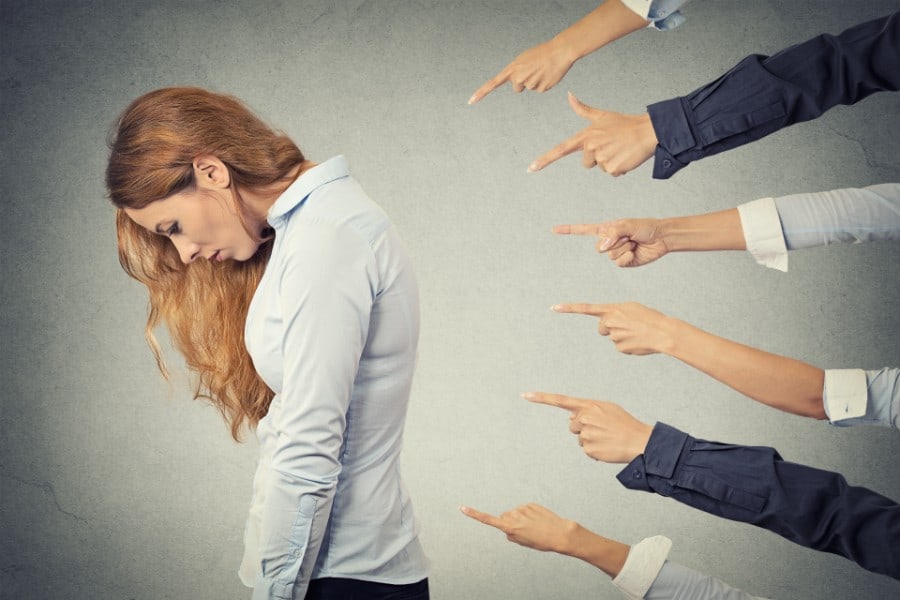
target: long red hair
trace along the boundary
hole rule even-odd
[[[297,146],[285,135],[271,129],[236,98],[198,88],[162,88],[135,99],[118,118],[109,145],[111,150],[106,173],[106,184],[110,200],[117,208],[116,220],[119,260],[126,273],[149,288],[149,311],[145,334],[162,374],[168,375],[154,331],[160,323],[167,327],[174,346],[183,354],[188,368],[197,375],[194,397],[207,399],[221,412],[237,441],[244,425],[255,426],[268,410],[273,394],[257,374],[244,344],[244,325],[249,305],[271,251],[271,242],[264,242],[254,256],[245,262],[229,261],[213,264],[203,260],[183,264],[173,244],[166,238],[150,232],[133,222],[124,212],[125,207],[137,209],[194,186],[193,159],[202,154],[216,155],[229,169],[235,200],[240,203],[240,189],[263,188],[287,179],[295,167],[306,160]]]

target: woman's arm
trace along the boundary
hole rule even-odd
[[[523,546],[542,551],[550,551],[578,558],[595,566],[611,577],[616,577],[625,563],[629,550],[629,545],[597,535],[574,521],[565,520],[543,506],[531,503],[504,513],[497,517],[482,512],[470,507],[460,507],[461,512],[469,517],[496,528],[504,532],[509,540]]]
[[[523,52],[495,76],[473,93],[468,102],[473,104],[508,81],[517,93],[526,89],[542,92],[551,89],[562,79],[577,60],[622,37],[647,26],[650,20],[637,13],[620,0],[606,0],[591,12],[550,40]],[[675,5],[671,10],[676,10],[684,1],[668,2]]]
[[[600,536],[575,522],[563,519],[545,507],[535,504],[526,504],[496,517],[469,507],[461,507],[462,514],[503,531],[509,540],[524,546],[543,551],[551,551],[581,559],[598,568],[612,578],[614,584],[630,598],[681,600],[705,600],[710,599],[753,600],[757,599],[712,577],[667,561],[666,557],[671,547],[671,541],[662,536],[647,538],[632,546]]]
[[[733,209],[692,216],[664,218],[629,218],[594,224],[568,224],[555,226],[551,231],[564,235],[589,235],[597,238],[596,250],[607,254],[619,267],[636,267],[650,263],[672,252],[727,250],[747,250],[759,264],[786,271],[788,250],[842,243],[856,243],[900,239],[900,183],[888,183],[859,188],[850,188],[790,195],[776,198],[764,198],[743,204]]]
[[[284,338],[271,341],[282,353],[283,374],[278,407],[273,415],[274,449],[265,489],[260,531],[261,574],[256,581],[253,598],[302,597],[314,567],[329,519],[334,494],[342,467],[340,459],[351,393],[367,335],[378,275],[375,259],[367,243],[348,227],[317,221],[309,223],[290,223],[286,232],[278,231],[284,247],[283,268],[279,274],[277,305],[280,310]]]
[[[691,216],[658,219],[652,218],[641,218],[623,219],[597,224],[568,224],[555,226],[551,231],[563,235],[588,235],[597,237],[596,248],[597,252],[607,252],[610,259],[621,267],[636,267],[646,265],[672,252],[728,250],[745,250],[746,246],[740,216],[736,208],[722,211]]]
[[[801,361],[773,354],[710,334],[685,322],[670,317],[637,303],[602,305],[578,304],[561,304],[553,307],[557,312],[586,314],[599,318],[599,334],[610,337],[620,352],[639,355],[661,353],[670,355],[716,379],[750,398],[783,411],[818,419],[826,418],[823,402],[824,371]]]

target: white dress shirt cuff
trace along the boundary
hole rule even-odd
[[[632,546],[620,573],[611,581],[629,600],[638,600],[642,599],[657,577],[665,562],[672,545],[671,540],[664,536],[654,536],[643,540]]]
[[[648,15],[652,4],[652,0],[621,0],[622,4],[636,14],[644,19],[648,19]]]
[[[835,422],[866,415],[868,392],[867,380],[865,371],[861,369],[830,369],[825,371],[825,381],[823,393],[823,403],[826,414],[831,422]]]
[[[774,198],[763,198],[737,206],[746,243],[747,251],[751,254],[758,264],[785,272],[788,270],[788,258],[786,245],[779,216]]]

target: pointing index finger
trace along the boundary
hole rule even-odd
[[[555,233],[565,235],[586,235],[599,236],[603,235],[602,229],[606,229],[603,224],[564,224],[560,225],[557,225],[552,228],[552,232]]]
[[[584,303],[572,304],[555,304],[552,308],[555,312],[564,313],[569,313],[582,314],[597,317],[603,317],[610,309],[610,305],[598,304],[588,304]]]
[[[485,96],[503,84],[508,81],[510,74],[508,68],[506,68],[489,80],[473,93],[467,103],[471,105],[481,100]]]
[[[534,160],[528,168],[528,172],[534,172],[542,169],[548,165],[582,148],[581,134],[578,133],[570,138],[559,144],[551,150]]]
[[[565,409],[574,412],[589,405],[590,401],[582,399],[570,397],[559,394],[552,394],[540,392],[529,392],[522,395],[523,397],[531,402],[549,405]]]
[[[498,518],[470,507],[466,506],[460,506],[459,508],[462,513],[471,518],[498,529],[505,531],[502,521]]]

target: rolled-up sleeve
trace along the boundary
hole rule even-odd
[[[661,494],[714,515],[764,528],[803,546],[841,555],[872,571],[900,579],[900,504],[866,488],[849,485],[840,474],[785,461],[773,448],[735,445],[699,440],[663,423],[657,423],[643,454],[635,458],[616,476],[625,487]]]
[[[276,440],[266,486],[259,536],[259,556],[261,571],[254,587],[253,600],[303,598],[328,521],[339,474],[348,407],[359,362],[367,337],[371,310],[377,288],[377,264],[369,245],[348,227],[316,222],[303,224],[288,236],[293,246],[286,250],[280,285],[281,314],[284,330],[282,345],[284,371],[279,410],[272,424]]]
[[[648,111],[659,143],[655,154],[653,178],[669,178],[690,162],[749,143],[793,124],[814,119],[837,104],[853,104],[875,92],[900,89],[900,70],[896,67],[900,56],[900,12],[853,27],[836,36],[824,34],[786,49],[772,56],[749,55],[721,77],[685,96],[648,105]]]

